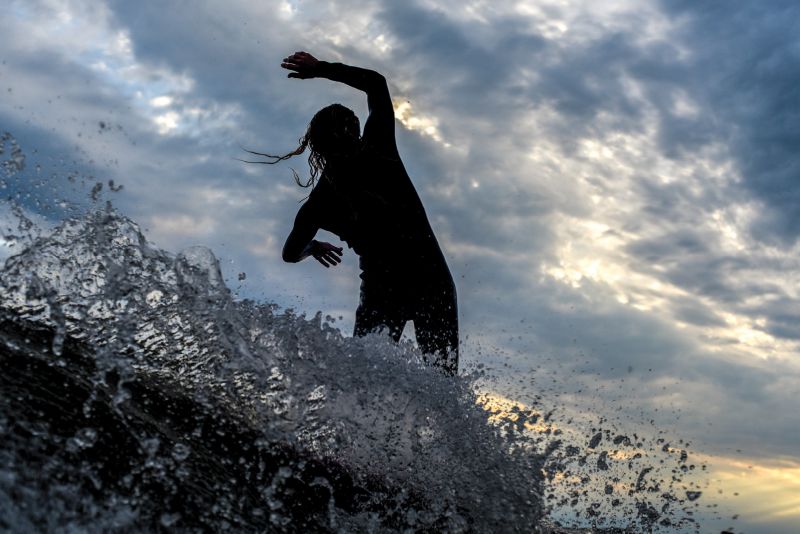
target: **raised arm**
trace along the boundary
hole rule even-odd
[[[342,83],[365,92],[368,100],[369,116],[364,127],[363,137],[365,142],[393,153],[397,152],[395,139],[394,124],[394,111],[386,80],[381,74],[371,70],[347,65],[340,63],[331,63],[318,60],[313,56],[305,52],[297,52],[283,60],[282,67],[291,71],[287,77],[300,79],[323,78]]]

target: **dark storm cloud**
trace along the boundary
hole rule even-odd
[[[673,299],[674,312],[677,320],[694,325],[704,327],[724,327],[725,324],[723,320],[715,310],[706,304],[699,302],[694,298],[682,297]]]
[[[712,232],[701,227],[675,226],[670,218],[662,231],[637,240],[629,244],[626,249],[630,254],[644,262],[663,280],[667,280],[694,297],[705,297],[723,309],[750,317],[763,317],[767,322],[766,331],[777,337],[797,339],[792,326],[800,321],[800,307],[790,295],[789,288],[775,281],[797,267],[795,262],[775,258],[771,253],[745,255],[723,250]],[[686,313],[688,301],[674,301],[676,316],[694,324],[704,324],[705,320],[691,320],[697,315],[693,312]],[[706,309],[708,305],[697,302],[695,306]]]
[[[771,283],[758,280],[746,280],[751,269],[746,260],[736,257],[712,257],[685,258],[677,259],[666,272],[666,279],[693,294],[711,297],[718,303],[724,305],[728,309],[736,309],[744,296],[755,295],[766,295],[782,290]]]
[[[703,256],[708,253],[711,245],[711,236],[702,236],[699,232],[686,228],[682,228],[656,236],[651,239],[643,239],[635,242],[628,248],[632,253],[649,262],[656,262],[669,261],[670,257],[683,259],[695,255]]]
[[[188,72],[198,82],[197,91],[222,100],[246,100],[258,103],[264,95],[258,90],[263,86],[258,77],[277,59],[278,51],[269,49],[270,37],[280,32],[281,26],[276,20],[260,35],[266,41],[263,54],[253,54],[248,25],[247,17],[225,9],[222,5],[205,5],[206,9],[192,9],[190,3],[174,2],[166,3],[154,1],[130,2],[113,0],[107,3],[114,13],[117,24],[130,32],[135,55],[141,61],[157,65],[161,64],[178,71]]]
[[[779,295],[777,298],[771,299],[764,307],[769,309],[766,329],[772,335],[780,338],[792,340],[800,340],[800,302],[796,299],[789,298],[784,295]]]
[[[775,265],[756,256],[732,255],[721,250],[707,234],[696,230],[685,229],[675,232],[656,235],[648,239],[642,239],[628,246],[629,252],[642,260],[658,266],[660,279],[668,281],[687,292],[692,298],[673,298],[673,312],[676,319],[692,324],[704,326],[723,326],[719,316],[707,302],[726,311],[738,313],[745,317],[764,318],[766,322],[765,331],[776,337],[795,340],[800,337],[795,326],[800,320],[800,306],[789,295],[786,288],[773,280],[779,278],[786,268],[779,263]],[[697,300],[702,296],[706,301]]]
[[[763,239],[789,244],[795,243],[800,232],[800,101],[800,5],[791,0],[777,0],[768,2],[702,2],[662,1],[663,8],[678,20],[682,28],[678,37],[691,50],[688,66],[693,76],[691,85],[693,93],[699,94],[707,108],[704,112],[712,117],[717,126],[716,135],[729,142],[743,174],[745,187],[767,205],[753,228],[755,235]]]
[[[719,250],[710,233],[686,228],[683,228],[658,234],[646,239],[639,239],[628,246],[628,252],[650,264],[656,264],[661,270],[663,278],[692,294],[712,297],[716,302],[736,303],[743,293],[753,291],[764,291],[765,285],[757,283],[750,287],[742,287],[740,279],[731,275],[751,269],[750,262],[745,258],[725,254]]]
[[[386,2],[377,17],[390,33],[397,38],[396,48],[392,50],[392,61],[406,71],[413,73],[417,86],[426,89],[421,96],[438,108],[444,107],[478,118],[489,118],[499,129],[517,113],[531,107],[523,74],[524,69],[536,64],[547,48],[546,40],[528,28],[519,20],[504,18],[489,27],[471,28],[469,24],[455,21],[444,12],[424,8],[416,2]],[[474,32],[479,32],[483,38],[476,39]]]
[[[642,209],[645,214],[656,220],[674,221],[676,216],[681,218],[696,217],[708,218],[715,209],[725,208],[733,202],[742,200],[743,195],[730,185],[709,180],[702,188],[697,189],[694,182],[707,180],[704,176],[696,180],[682,180],[678,179],[668,183],[659,183],[642,174],[636,180],[634,185],[637,196],[643,201]]]
[[[639,48],[632,43],[628,35],[617,33],[610,35],[605,35],[587,43],[562,48],[549,57],[544,65],[533,65],[538,80],[530,90],[529,97],[535,102],[552,102],[569,126],[571,136],[588,134],[583,128],[591,124],[600,112],[608,113],[612,118],[613,127],[624,130],[635,129],[642,117],[641,110],[623,83],[628,66],[646,57],[652,51]]]

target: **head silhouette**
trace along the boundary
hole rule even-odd
[[[272,159],[265,161],[244,161],[248,163],[274,164],[301,154],[309,149],[308,161],[310,169],[310,177],[304,182],[293,169],[292,173],[297,184],[303,187],[314,187],[324,172],[328,164],[356,154],[360,147],[360,123],[354,112],[341,104],[332,104],[318,111],[311,120],[305,134],[299,141],[299,146],[293,151],[280,157],[244,149],[247,153]]]
[[[311,152],[319,157],[322,163],[351,155],[358,149],[360,137],[360,126],[358,118],[352,110],[340,104],[333,104],[319,110],[312,119],[304,136],[304,140]]]

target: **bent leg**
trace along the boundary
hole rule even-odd
[[[456,292],[453,283],[449,281],[423,300],[423,305],[414,318],[414,325],[418,344],[423,353],[433,356],[433,365],[440,367],[447,375],[457,375],[459,354],[458,317]]]

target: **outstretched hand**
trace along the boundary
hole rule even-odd
[[[293,71],[288,74],[288,78],[293,78],[306,79],[315,77],[316,68],[319,61],[315,57],[308,53],[303,51],[299,51],[284,59],[281,65],[282,68]]]
[[[318,261],[327,268],[338,265],[341,261],[341,257],[343,253],[343,249],[327,242],[322,242],[314,240],[310,245],[310,254]]]

